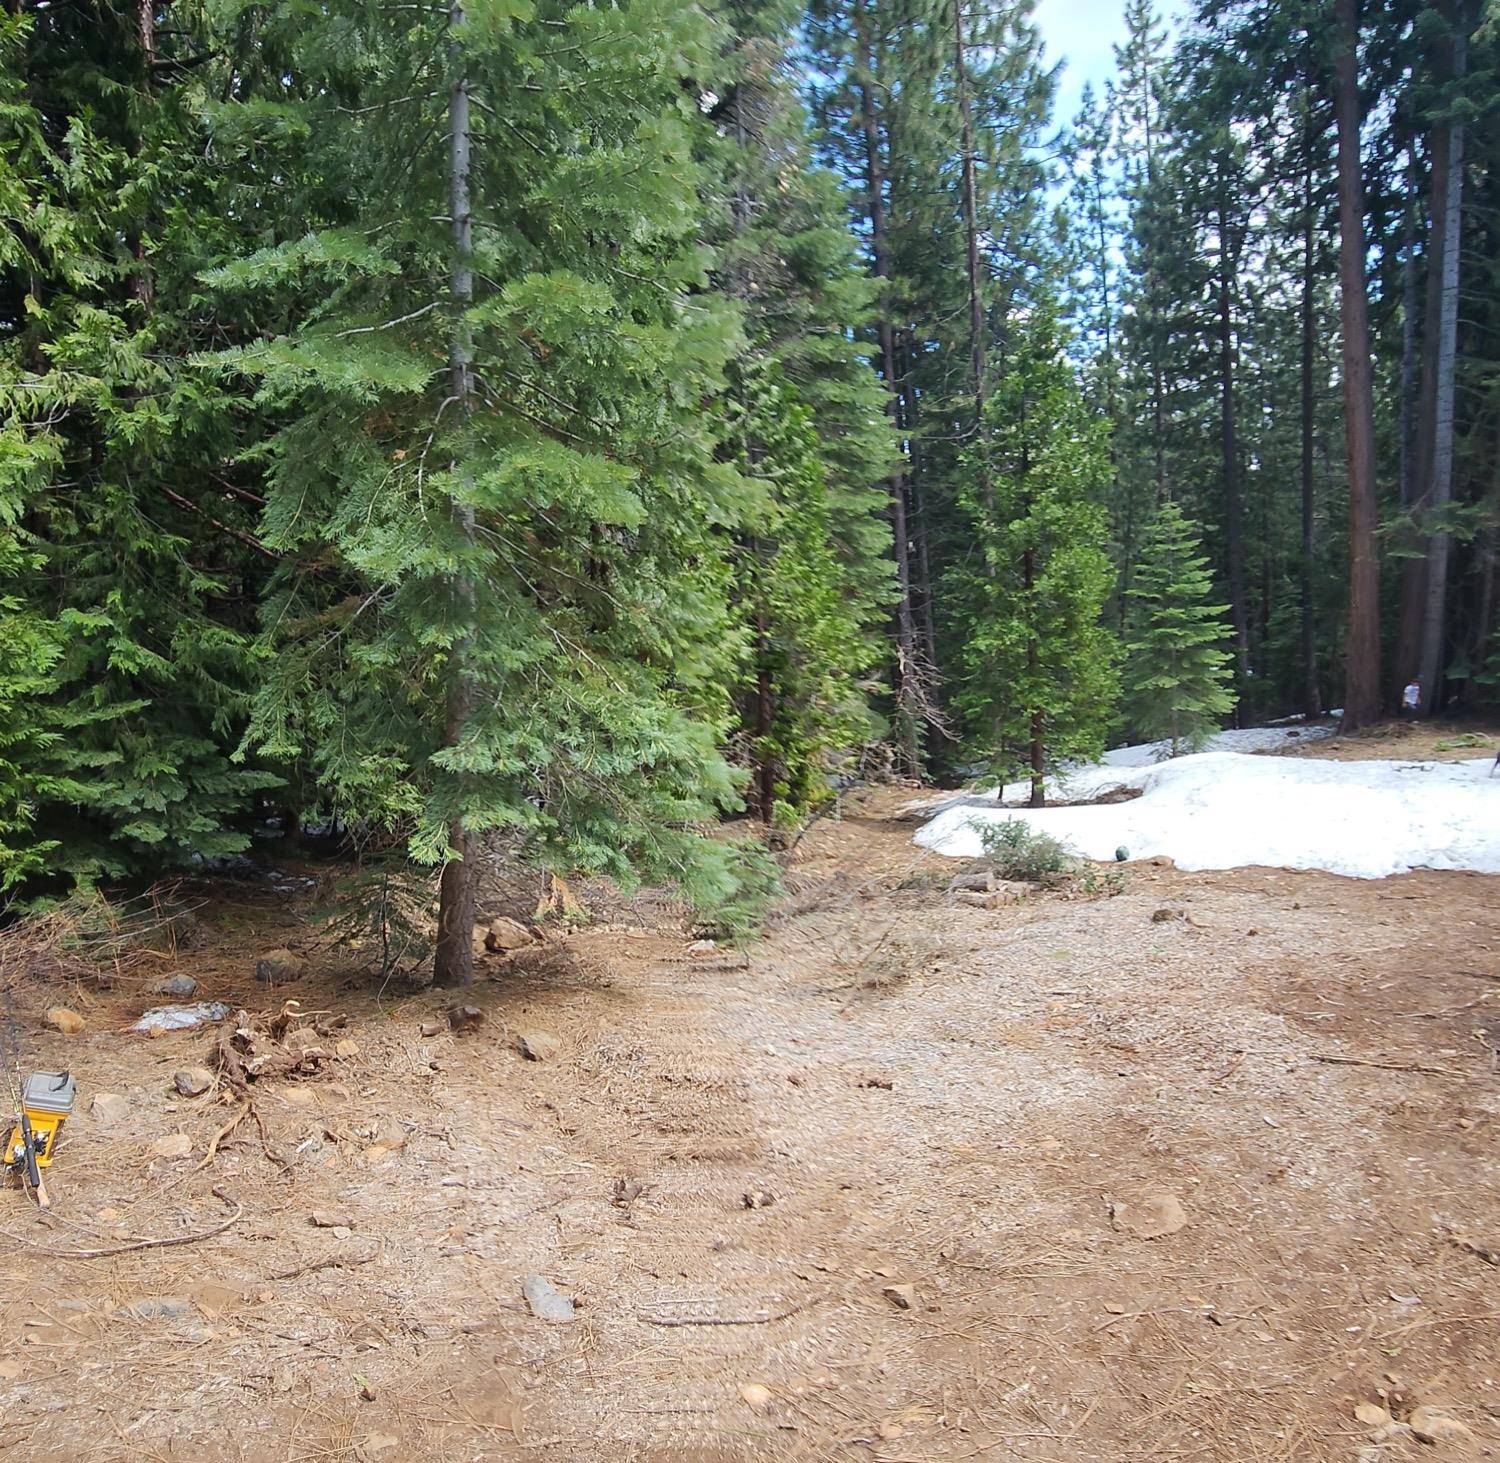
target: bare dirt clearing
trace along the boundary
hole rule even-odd
[[[450,1033],[440,992],[401,998],[337,976],[311,948],[298,896],[255,885],[204,908],[207,942],[160,964],[198,977],[203,997],[261,1010],[287,997],[350,1017],[321,1076],[254,1087],[263,1136],[248,1117],[207,1150],[243,1105],[229,1092],[182,1099],[172,1076],[208,1056],[203,1030],[149,1040],[123,1030],[155,998],[136,988],[74,995],[88,1028],[70,1039],[39,1025],[58,993],[32,985],[17,993],[28,1066],[74,1070],[82,1109],[51,1175],[56,1221],[46,1225],[19,1192],[7,1199],[0,1445],[27,1459],[643,1458],[1409,1459],[1500,1455],[1500,1171],[1495,1154],[1500,1003],[1500,903],[1494,876],[1428,872],[1373,882],[1263,869],[1196,875],[1132,864],[1120,897],[976,909],[945,897],[954,864],[912,849],[895,791],[814,827],[797,850],[789,911],[747,961],[660,928],[600,926],[485,966],[496,978],[465,995],[487,1018],[473,1033]],[[1358,1404],[1444,1407],[1467,1432],[1430,1446]],[[310,971],[269,994],[253,977],[256,954],[304,944]],[[535,1319],[521,1293],[534,1272],[578,1303],[571,1323]],[[197,1235],[240,1206],[238,1222],[198,1243],[79,1258],[45,1253]],[[556,1037],[556,1055],[529,1062],[515,1048],[525,1031]],[[156,1140],[182,1132],[191,1157],[155,1156]],[[101,1091],[125,1098],[109,1122],[88,1109]]]

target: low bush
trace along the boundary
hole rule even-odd
[[[984,856],[994,867],[996,873],[1004,879],[1028,882],[1046,882],[1077,873],[1079,863],[1060,841],[1050,835],[1034,829],[1023,820],[1009,819],[1001,823],[984,823],[979,830]]]

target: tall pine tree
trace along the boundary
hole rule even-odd
[[[969,633],[961,652],[963,678],[956,698],[963,713],[968,746],[988,760],[999,776],[1025,768],[1032,781],[1031,805],[1043,805],[1045,773],[1070,760],[1092,760],[1102,753],[1116,698],[1115,644],[1100,620],[1112,586],[1106,514],[1100,500],[1109,470],[1103,429],[1083,402],[1052,313],[1041,306],[1019,325],[988,407],[991,474],[983,483],[977,473],[961,494],[976,553],[953,570],[953,591],[964,603]]]

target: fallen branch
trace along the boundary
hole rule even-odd
[[[335,1257],[300,1266],[268,1276],[267,1280],[280,1281],[331,1268],[352,1268],[369,1263],[377,1258],[382,1250],[378,1246],[368,1254],[351,1258]]]
[[[39,1253],[58,1258],[102,1258],[144,1249],[180,1246],[196,1243],[219,1235],[237,1223],[244,1211],[244,1204],[231,1200],[220,1188],[216,1187],[211,1192],[226,1204],[234,1203],[234,1213],[218,1225],[206,1230],[187,1235],[145,1239],[112,1246],[84,1249],[62,1249],[39,1245],[24,1236],[0,1230],[0,1237],[11,1240]]]
[[[694,1317],[654,1315],[648,1312],[637,1312],[637,1319],[648,1324],[667,1327],[730,1325],[755,1325],[771,1323],[785,1319],[800,1312],[804,1307],[799,1304],[778,1313],[744,1317]]]
[[[202,1160],[195,1171],[200,1171],[210,1165],[214,1160],[221,1142],[234,1131],[243,1120],[252,1113],[253,1107],[251,1100],[246,1095],[243,1105],[232,1119],[215,1133]]]
[[[1310,1055],[1311,1060],[1329,1064],[1367,1067],[1393,1071],[1439,1075],[1462,1080],[1467,1074],[1450,1069],[1414,1063],[1399,1063],[1327,1054],[1314,1053]]]

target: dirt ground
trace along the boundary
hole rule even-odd
[[[51,1174],[51,1222],[18,1190],[4,1197],[0,1449],[22,1459],[758,1459],[1358,1459],[1365,1463],[1500,1456],[1499,880],[1435,871],[1372,882],[1263,869],[1186,875],[1163,864],[1130,864],[1117,897],[1042,896],[993,910],[955,902],[945,890],[955,866],[914,849],[893,789],[816,824],[796,850],[789,906],[750,956],[700,948],[650,915],[598,924],[484,965],[479,1030],[451,1034],[442,993],[377,992],[317,948],[295,879],[203,888],[201,941],[132,971],[112,990],[66,992],[88,1029],[68,1038],[41,1025],[56,990],[16,992],[25,1066],[73,1070],[81,1107]],[[125,1029],[154,998],[145,986],[174,971],[195,976],[204,996],[262,1010],[288,997],[350,1018],[323,1076],[253,1084],[254,1112],[210,1147],[243,1106],[231,1090],[178,1098],[172,1075],[208,1057],[203,1030],[148,1040]],[[1443,1406],[1466,1432],[1429,1445],[1356,1405]],[[254,980],[255,955],[281,944],[308,955],[309,973],[271,992]],[[521,1293],[533,1273],[577,1301],[571,1323],[535,1319]],[[556,1037],[555,1056],[524,1060],[517,1033]],[[110,1123],[89,1110],[100,1092],[125,1099]],[[157,1157],[153,1144],[186,1133],[188,1157]],[[100,1254],[145,1238],[187,1242]]]

